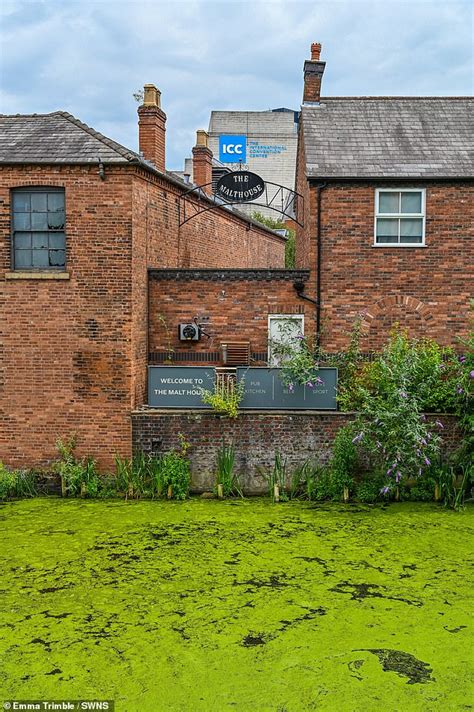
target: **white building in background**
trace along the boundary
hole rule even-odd
[[[209,147],[213,153],[215,165],[212,175],[218,178],[223,172],[237,170],[239,166],[257,174],[266,182],[280,184],[292,190],[295,188],[295,180],[297,145],[298,112],[285,108],[262,111],[212,111],[209,126]],[[269,217],[280,219],[279,214],[273,210],[251,205],[240,205],[239,210],[248,214],[258,211]],[[268,198],[272,198],[277,190],[268,185]]]

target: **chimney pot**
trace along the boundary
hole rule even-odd
[[[312,43],[311,46],[311,59],[314,60],[319,60],[322,47],[323,46],[319,43]]]
[[[207,148],[209,147],[209,143],[208,139],[209,139],[208,133],[204,130],[197,130],[196,135],[196,146],[203,146]]]
[[[160,97],[161,97],[161,93],[154,84],[144,84],[144,97],[143,106],[155,106],[160,108],[161,104]]]

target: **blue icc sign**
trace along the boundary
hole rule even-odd
[[[244,135],[219,135],[219,160],[223,163],[238,163],[240,160],[243,164],[246,162],[247,142],[247,137]]]

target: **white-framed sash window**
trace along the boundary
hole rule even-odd
[[[391,189],[382,188],[376,189],[375,200],[375,213],[374,246],[393,246],[408,247],[425,246],[425,211],[426,193],[425,189],[415,188]]]

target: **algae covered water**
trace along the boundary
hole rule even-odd
[[[345,711],[473,710],[469,567],[474,509],[457,514],[432,504],[399,504],[388,506],[350,506],[291,502],[274,506],[266,500],[223,501],[192,500],[182,503],[36,499],[3,504],[0,508],[1,548],[0,704],[3,699],[114,699],[117,712],[220,712],[224,710],[290,712],[304,710]]]

